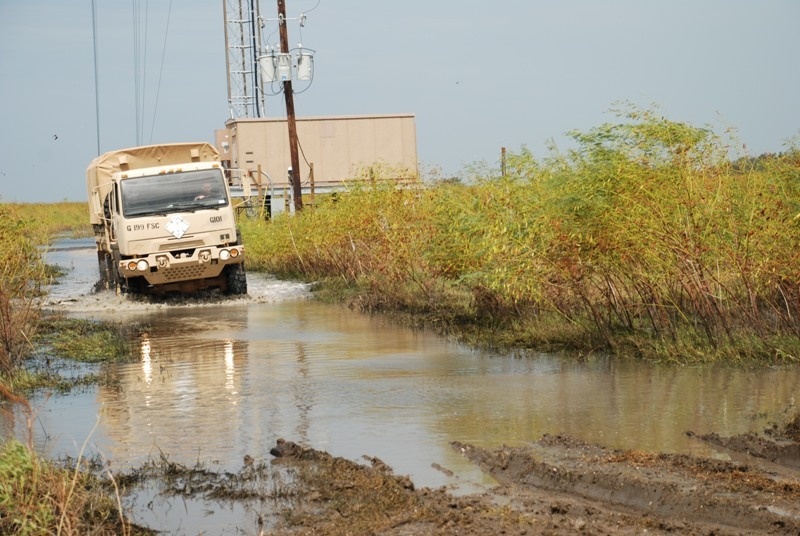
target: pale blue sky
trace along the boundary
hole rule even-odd
[[[502,146],[514,152],[525,144],[540,158],[548,141],[568,147],[567,130],[587,130],[616,118],[608,111],[619,101],[658,106],[667,118],[712,128],[720,134],[732,126],[750,154],[782,151],[786,140],[800,134],[800,0],[553,0],[549,1],[407,0],[396,2],[369,0],[286,0],[289,19],[308,11],[304,28],[289,22],[289,40],[316,50],[314,83],[294,100],[298,116],[413,112],[416,116],[418,157],[423,171],[441,167],[443,175],[458,175],[465,165],[481,161],[496,166]],[[96,112],[91,0],[0,0],[0,201],[82,201],[85,197],[85,168],[97,152]],[[147,29],[139,33],[142,66],[141,135],[145,143],[212,139],[228,117],[223,13],[221,0],[139,0],[140,9],[147,8]],[[137,144],[132,2],[96,0],[98,21],[101,151]],[[283,97],[268,98],[268,116],[285,116]],[[261,1],[262,15],[276,17],[276,0]]]

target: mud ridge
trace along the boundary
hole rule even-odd
[[[800,442],[772,428],[765,431],[765,435],[749,433],[731,437],[723,437],[715,433],[699,435],[687,434],[711,445],[723,448],[732,455],[739,455],[740,459],[755,458],[754,462],[763,461],[782,466],[800,472]]]
[[[284,439],[277,440],[267,461],[245,456],[241,470],[235,473],[215,471],[203,466],[185,467],[164,457],[117,481],[122,487],[130,489],[149,481],[159,481],[159,494],[221,504],[240,503],[257,514],[257,533],[280,535],[313,534],[327,535],[364,534],[396,536],[437,535],[474,536],[492,534],[523,535],[543,534],[558,536],[575,534],[733,536],[757,534],[800,535],[800,474],[793,448],[783,448],[784,458],[747,456],[748,463],[679,454],[610,449],[566,436],[546,435],[525,446],[485,448],[457,441],[450,446],[497,480],[497,485],[481,493],[458,495],[445,488],[417,488],[408,476],[394,474],[391,467],[378,458],[366,455],[356,462]],[[745,434],[727,439],[715,434],[695,437],[710,444],[728,445],[725,450],[751,452],[771,442],[782,448],[799,445],[787,429],[775,428],[765,435]]]
[[[707,526],[711,532],[716,528],[734,532],[738,530],[796,534],[800,532],[800,482],[796,479],[784,480],[742,464],[671,454],[655,454],[636,451],[614,451],[561,436],[545,436],[530,447],[484,449],[456,443],[452,446],[502,483],[533,489],[545,490],[569,497],[578,497],[592,502],[599,507],[626,513],[636,512],[672,524],[686,524],[690,526]]]
[[[568,437],[544,435],[539,441],[522,447],[500,447],[488,449],[457,442],[451,446],[496,479],[499,485],[485,493],[455,497],[443,489],[416,489],[407,477],[397,476],[379,459],[366,457],[369,466],[342,459],[281,439],[272,452],[277,462],[297,469],[295,497],[299,499],[284,515],[276,533],[364,534],[553,534],[688,534],[693,535],[800,534],[800,474],[791,470],[781,475],[745,464],[673,454],[612,450]]]

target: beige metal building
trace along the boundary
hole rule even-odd
[[[380,115],[307,117],[295,119],[300,148],[300,178],[304,197],[313,192],[319,193],[342,188],[347,182],[364,176],[363,170],[372,166],[381,166],[394,171],[392,179],[409,180],[417,176],[417,156],[415,118],[413,114],[384,114]],[[287,172],[291,165],[287,118],[240,118],[227,121],[225,129],[216,131],[216,145],[227,167],[248,172],[251,179],[245,178],[242,185],[246,196],[258,186],[272,197],[273,211],[279,211],[288,204],[284,202],[292,194]]]

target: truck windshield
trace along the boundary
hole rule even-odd
[[[121,193],[123,213],[126,217],[141,216],[180,211],[193,211],[202,209],[222,207],[228,205],[228,196],[221,171],[217,169],[211,169],[131,178],[121,180]]]

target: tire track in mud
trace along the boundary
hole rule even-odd
[[[713,533],[720,530],[724,533],[756,532],[774,534],[800,534],[800,474],[790,469],[781,476],[752,465],[673,454],[610,450],[567,437],[547,435],[528,447],[501,447],[490,450],[455,442],[452,446],[504,485],[516,486],[529,490],[543,490],[565,498],[575,497],[589,501],[600,508],[666,520],[668,525],[678,524],[684,530],[696,526],[703,532]]]

